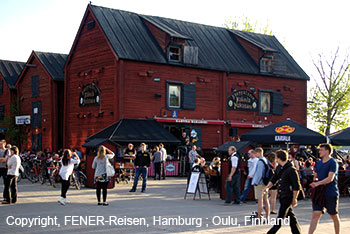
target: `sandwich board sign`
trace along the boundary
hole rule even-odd
[[[200,198],[201,200],[201,193],[207,194],[210,201],[210,195],[209,193],[207,181],[204,173],[195,171],[191,173],[190,179],[187,185],[187,186],[184,199],[186,199],[188,193],[189,194],[194,194],[193,200],[195,200],[195,198],[198,190],[199,199]]]

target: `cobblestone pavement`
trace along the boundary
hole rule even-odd
[[[186,180],[182,178],[170,178],[160,181],[155,181],[151,177],[148,182],[147,193],[140,193],[140,187],[136,193],[128,193],[132,185],[123,183],[117,184],[115,188],[108,190],[108,198],[109,206],[97,206],[94,189],[85,188],[79,191],[73,188],[68,191],[67,197],[72,203],[64,206],[58,204],[60,189],[38,184],[32,184],[26,180],[22,180],[19,184],[19,193],[18,204],[12,205],[0,205],[0,227],[1,233],[95,233],[109,232],[116,233],[252,233],[266,233],[271,225],[260,225],[254,226],[245,221],[247,216],[257,208],[255,202],[251,202],[241,205],[224,206],[223,202],[217,194],[211,193],[211,201],[203,194],[201,199],[193,200],[191,195],[184,201],[184,195],[186,187]],[[310,200],[300,201],[295,211],[301,225],[302,233],[307,233],[308,228],[312,213]],[[339,210],[342,223],[342,231],[350,230],[350,197],[342,197],[340,201]],[[318,234],[327,233],[334,233],[332,220],[327,213],[322,217],[316,233]],[[278,233],[290,233],[289,226],[283,226]],[[4,186],[0,184],[0,192]],[[37,222],[30,227],[31,222]]]

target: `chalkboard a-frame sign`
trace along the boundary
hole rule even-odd
[[[185,194],[184,199],[186,199],[188,193],[189,194],[194,194],[193,200],[195,200],[195,198],[198,190],[199,199],[200,198],[201,200],[201,194],[207,194],[210,201],[210,196],[207,181],[204,173],[198,172],[192,172],[191,175],[189,182],[187,185],[186,191]]]

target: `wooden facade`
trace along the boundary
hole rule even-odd
[[[23,68],[25,63],[12,61],[0,60],[0,129],[1,127],[0,134],[0,138],[3,139],[7,137],[3,134],[7,127],[7,123],[4,121],[9,120],[9,118],[14,118],[14,116],[11,116],[11,109],[14,104],[15,106],[16,97],[16,93],[15,84]]]
[[[33,51],[28,59],[26,67],[23,70],[16,84],[19,104],[21,108],[21,115],[31,115],[31,124],[24,127],[29,137],[23,142],[22,149],[37,151],[47,149],[51,152],[56,151],[62,147],[63,111],[63,67],[66,59],[66,55],[39,52]]]
[[[239,135],[250,130],[289,118],[306,126],[307,76],[285,50],[281,51],[259,42],[260,36],[211,27],[207,30],[215,30],[226,35],[241,53],[235,68],[220,69],[221,64],[233,62],[228,58],[218,62],[218,68],[210,67],[210,61],[203,65],[206,58],[202,56],[204,52],[196,46],[201,42],[193,34],[191,38],[172,28],[165,28],[164,24],[159,23],[162,19],[154,18],[108,9],[124,16],[137,17],[132,19],[141,20],[139,26],[147,31],[147,35],[141,35],[138,40],[142,40],[142,36],[150,36],[158,51],[151,52],[165,54],[158,59],[146,58],[148,47],[143,50],[141,45],[123,39],[122,34],[138,33],[139,31],[130,32],[132,26],[127,27],[128,22],[120,22],[121,27],[125,32],[117,31],[116,27],[108,30],[105,25],[112,13],[106,13],[102,22],[101,13],[107,8],[98,8],[89,4],[65,65],[64,146],[70,148],[82,145],[86,138],[119,120],[125,118],[153,118],[177,136],[184,130],[190,134],[193,129],[199,135],[198,144],[205,149],[216,147],[231,139],[229,135],[230,128],[236,128]],[[228,99],[233,92],[239,90],[254,96],[258,102],[253,105],[253,111],[246,108],[231,110],[228,106]],[[167,61],[169,53],[168,45],[172,43],[180,48],[180,56],[185,56],[186,49],[193,51],[191,63]],[[169,88],[172,84],[181,88],[181,104],[175,108],[169,106]],[[268,113],[261,112],[262,93],[268,96]],[[121,44],[133,44],[129,52],[126,47],[118,48],[116,41]],[[296,70],[295,74],[288,71],[286,63],[292,64]],[[136,50],[141,50],[139,58],[131,57]],[[263,57],[268,63],[274,57],[273,64],[261,64]],[[82,91],[87,87],[94,87],[95,91],[88,92]],[[269,66],[280,66],[272,72]],[[246,102],[242,95],[238,101]],[[278,41],[273,36],[268,40]],[[90,101],[83,105],[85,98]],[[196,24],[189,23],[191,27]],[[261,70],[264,65],[266,70]]]

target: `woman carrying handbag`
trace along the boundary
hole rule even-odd
[[[96,193],[98,204],[99,205],[108,206],[108,203],[106,202],[107,196],[107,187],[110,180],[110,177],[112,177],[114,173],[113,174],[114,169],[109,162],[109,160],[113,158],[115,155],[111,150],[101,145],[98,149],[97,155],[94,159],[93,163],[92,164],[92,168],[96,170],[94,175],[96,186]],[[103,203],[101,203],[101,189],[103,193]],[[107,152],[108,154],[105,153]]]

